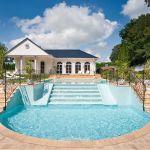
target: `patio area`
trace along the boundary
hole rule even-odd
[[[97,149],[106,150],[149,150],[150,148],[150,123],[148,126],[147,124],[144,128],[137,132],[131,133],[131,135],[126,135],[119,138],[118,137],[118,141],[114,139],[109,139],[109,144],[108,142],[104,140],[100,141],[83,142],[77,141],[78,142],[68,141],[70,142],[60,141],[55,142],[48,140],[40,140],[40,142],[36,144],[36,142],[39,140],[37,139],[32,139],[30,136],[28,140],[27,141],[27,137],[22,135],[20,135],[9,130],[4,127],[0,126],[0,149],[10,149],[21,150],[19,149],[25,150],[29,149],[49,150],[55,150],[59,149],[64,150],[75,150],[73,149],[80,150],[99,150]]]

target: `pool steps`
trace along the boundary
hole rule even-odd
[[[72,84],[63,84],[58,83],[54,84],[51,94],[49,102],[49,104],[102,104],[102,98],[97,86],[97,84],[80,83]]]
[[[51,83],[44,83],[42,90],[43,89],[42,95],[36,100],[34,98],[34,93],[35,95],[34,90],[34,86],[21,86],[19,89],[21,93],[22,97],[22,102],[23,100],[24,105],[47,105],[48,103],[52,88],[53,88],[53,84]],[[42,84],[41,85],[42,87]]]

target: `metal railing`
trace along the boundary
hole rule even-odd
[[[5,69],[4,78],[4,84],[3,82],[4,87],[5,101],[4,111],[5,109],[6,111],[7,102],[10,97],[12,94],[20,84],[20,83],[11,82],[15,79],[14,78],[17,74],[17,72],[12,75],[11,77],[7,77],[7,73]]]
[[[30,79],[28,75],[28,74],[25,73],[25,71],[22,71],[22,72],[19,70],[12,75],[10,76],[8,76],[8,74],[5,69],[4,72],[5,70],[4,75],[3,83],[4,91],[5,103],[4,110],[6,110],[8,100],[13,93],[16,89],[19,86],[23,84],[33,84],[38,83],[44,81],[48,77],[45,73],[41,73],[41,71],[39,70],[33,70],[30,76]]]
[[[144,70],[141,74],[139,78],[137,74],[137,73],[133,71],[130,70],[126,71],[128,70],[123,71],[125,72],[119,73],[119,70],[115,70],[111,71],[110,70],[108,71],[102,72],[102,77],[104,78],[111,83],[112,83],[118,86],[121,85],[127,85],[132,87],[139,97],[142,102],[143,108],[143,112],[145,109],[144,110],[145,102],[145,97],[146,87],[144,82],[145,78],[144,74],[145,76]]]
[[[132,73],[130,74],[131,80],[130,84],[131,86],[137,94],[142,101],[143,105],[143,112],[145,109],[145,99],[146,85],[144,83],[144,79],[145,78],[141,79],[138,77],[137,77],[135,73]]]

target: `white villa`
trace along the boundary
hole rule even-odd
[[[23,74],[25,69],[26,61],[30,60],[32,62],[32,66],[35,73],[41,73],[50,74],[54,73],[61,74],[95,74],[96,68],[96,61],[98,58],[92,55],[80,50],[75,50],[67,49],[69,50],[61,49],[55,49],[45,50],[36,44],[32,41],[27,38],[25,39],[19,43],[8,52],[7,56],[10,57],[14,58],[16,66],[15,71],[20,71],[21,74]]]

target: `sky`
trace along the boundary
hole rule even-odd
[[[150,13],[150,8],[146,7],[144,0],[82,0],[0,0],[1,3],[0,8],[0,42],[5,44],[9,49],[25,38],[28,37],[40,46],[45,49],[80,49],[84,51],[99,57],[99,61],[104,62],[110,61],[109,57],[114,46],[120,43],[121,39],[119,36],[119,31],[132,19],[137,18],[142,14]]]

